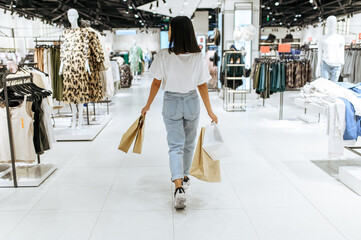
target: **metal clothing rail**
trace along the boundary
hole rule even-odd
[[[13,180],[13,185],[16,189],[19,186],[18,181],[16,163],[15,148],[13,136],[13,129],[11,120],[10,109],[10,101],[8,93],[8,82],[21,82],[23,85],[27,81],[33,82],[33,74],[31,73],[28,75],[17,77],[7,78],[8,72],[4,73],[0,73],[0,78],[2,79],[4,96],[6,98],[1,102],[5,102],[6,108],[7,121],[9,140],[11,160],[12,170],[12,174],[9,178]],[[55,166],[50,164],[46,166],[40,166],[40,156],[41,155],[37,154],[37,160],[39,168],[35,169],[30,168],[26,170],[36,172],[37,175],[40,175],[40,181],[33,185],[29,182],[24,184],[24,186],[37,186],[49,176],[53,172],[56,170]],[[9,185],[4,185],[7,186]]]
[[[10,150],[13,179],[14,187],[18,187],[18,186],[15,161],[15,154],[13,136],[12,124],[10,114],[9,98],[8,93],[8,84],[6,83],[13,81],[17,81],[21,80],[23,83],[27,80],[30,80],[32,83],[33,76],[30,72],[30,75],[28,76],[17,77],[8,79],[6,78],[6,74],[2,74],[3,88],[5,99],[6,109],[7,121],[9,140]],[[38,154],[38,161],[40,164],[40,158]]]

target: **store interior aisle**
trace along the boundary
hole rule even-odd
[[[222,183],[205,183],[192,178],[187,207],[184,211],[174,211],[172,204],[173,187],[170,179],[165,128],[161,117],[162,95],[158,95],[146,119],[143,153],[139,155],[122,153],[117,148],[123,132],[135,121],[147,99],[151,79],[150,75],[145,74],[139,83],[129,89],[120,91],[113,99],[111,110],[113,119],[93,142],[61,142],[56,144],[55,148],[44,155],[44,162],[56,163],[59,169],[39,188],[0,189],[0,239],[18,240],[25,239],[47,240],[52,239],[80,240],[84,239],[172,239],[176,240],[187,239],[306,240],[341,240],[361,240],[361,233],[357,219],[361,218],[361,198],[315,165],[310,161],[326,159],[327,137],[321,124],[306,124],[293,119],[303,111],[292,107],[292,93],[285,93],[285,120],[278,121],[277,97],[267,102],[263,108],[259,99],[249,98],[249,109],[244,113],[231,113],[223,111],[222,100],[214,93],[210,93],[215,112],[219,116],[221,130],[234,155],[222,161]],[[203,107],[200,124],[205,125],[210,122]],[[346,159],[356,158],[347,154]]]

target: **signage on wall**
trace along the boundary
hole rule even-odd
[[[206,47],[206,37],[204,36],[197,36],[197,41],[200,48],[203,54],[205,55]]]
[[[283,53],[290,53],[291,51],[291,44],[279,44],[278,47],[278,52]]]
[[[260,50],[262,54],[263,53],[269,53],[270,51],[270,46],[261,46]]]
[[[359,33],[358,39],[361,40],[361,33]]]

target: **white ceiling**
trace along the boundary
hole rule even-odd
[[[158,14],[173,17],[181,15],[191,17],[197,8],[216,8],[218,5],[219,0],[166,0],[166,5],[163,1],[163,0],[159,0],[137,7],[140,10],[151,12],[154,12]],[[170,13],[169,9],[171,9],[172,13]],[[150,8],[152,4],[152,9],[150,9]],[[158,2],[158,6],[157,8],[157,3]]]

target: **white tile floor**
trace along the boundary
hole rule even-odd
[[[285,93],[284,121],[278,121],[279,95],[275,94],[263,108],[262,101],[253,95],[249,97],[247,112],[227,113],[222,108],[222,101],[215,93],[211,93],[211,99],[216,113],[219,117],[221,130],[235,156],[222,160],[222,183],[205,183],[192,178],[187,209],[183,211],[173,211],[172,200],[173,192],[169,172],[165,131],[161,115],[161,93],[147,116],[145,141],[142,155],[124,154],[117,149],[122,134],[139,115],[140,110],[146,101],[151,79],[145,74],[141,84],[120,92],[114,97],[111,109],[113,119],[93,142],[61,142],[43,156],[43,161],[57,164],[58,170],[39,188],[0,189],[0,240],[39,240],[62,239],[66,240],[97,239],[143,239],[192,239],[293,240],[346,240],[361,240],[361,198],[315,165],[311,160],[327,160],[327,140],[323,124],[304,124],[295,118],[304,112],[293,104],[293,98],[297,93]],[[203,108],[200,125],[208,124],[209,120]],[[360,159],[346,151],[345,159]]]

